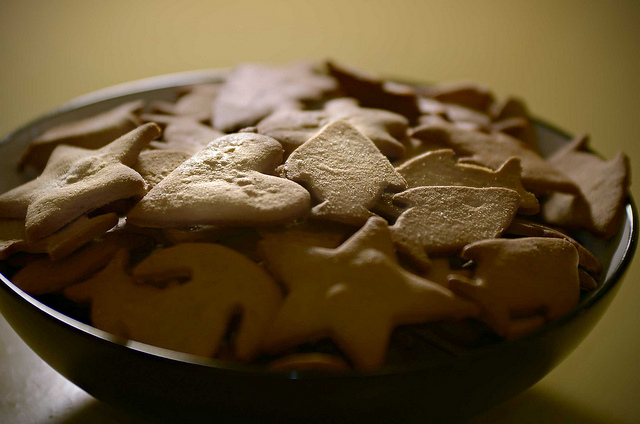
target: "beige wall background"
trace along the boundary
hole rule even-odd
[[[284,63],[294,60],[330,58],[380,74],[418,81],[478,80],[492,87],[498,96],[514,94],[524,98],[535,115],[573,133],[591,133],[593,147],[608,158],[622,148],[631,157],[632,169],[639,173],[638,139],[640,132],[640,2],[632,0],[447,1],[387,0],[260,1],[256,0],[214,1],[0,1],[0,134],[4,134],[62,103],[80,95],[115,84],[156,75],[189,70],[232,66],[245,61]],[[640,422],[640,408],[637,397],[640,390],[640,336],[636,305],[640,301],[639,260],[631,267],[621,291],[603,320],[581,347],[556,370],[526,393],[482,416],[473,422]],[[632,193],[640,198],[637,184]]]

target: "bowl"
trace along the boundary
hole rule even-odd
[[[96,398],[107,403],[159,421],[174,422],[248,418],[279,421],[287,419],[311,421],[372,419],[386,421],[456,421],[475,415],[527,389],[547,374],[575,349],[597,323],[614,298],[635,251],[638,233],[637,207],[629,197],[623,224],[614,238],[604,241],[580,233],[576,237],[601,260],[603,266],[602,281],[597,289],[582,296],[578,307],[567,315],[520,339],[499,342],[453,355],[441,355],[403,366],[388,366],[376,371],[327,374],[308,372],[266,371],[257,367],[201,358],[118,338],[64,314],[42,301],[26,294],[0,273],[0,311],[19,336],[45,361],[66,378]],[[117,86],[81,97],[11,133],[0,142],[0,193],[24,182],[31,176],[17,173],[15,163],[29,141],[47,129],[62,123],[90,116],[132,99],[175,101],[179,88],[194,84],[220,81],[224,74],[222,70],[206,70],[153,78]],[[549,155],[571,139],[568,135],[548,124],[535,121],[543,155]]]

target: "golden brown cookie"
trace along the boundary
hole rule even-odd
[[[137,128],[98,150],[92,150],[64,145],[58,146],[52,155],[44,171],[39,177],[1,195],[0,196],[0,217],[11,218],[25,218],[25,232],[27,240],[31,242],[50,235],[80,216],[117,200],[145,194],[145,181],[132,167],[136,161],[139,153],[151,140],[159,135],[160,129],[154,124],[147,124]]]
[[[208,357],[215,356],[232,318],[239,313],[240,321],[235,338],[235,354],[238,360],[251,360],[256,356],[258,345],[266,329],[281,303],[282,295],[278,286],[273,279],[263,268],[236,252],[223,246],[205,243],[186,243],[156,251],[133,269],[132,274],[136,280],[151,281],[187,275],[188,281],[178,286],[170,287],[152,295],[131,303],[123,315],[123,323],[131,339],[173,350]]]
[[[181,227],[197,225],[271,225],[293,221],[308,213],[310,205],[309,193],[301,186],[291,181],[270,175],[281,162],[283,153],[280,145],[276,140],[266,136],[252,133],[240,133],[222,137],[209,144],[206,148],[183,163],[151,190],[146,195],[128,215],[128,219],[136,225],[150,227]]]
[[[503,100],[495,103],[491,106],[490,113],[494,121],[493,127],[525,142],[535,150],[539,151],[536,129],[528,109],[523,101],[515,97],[508,97]]]
[[[503,188],[480,188],[445,186],[441,187],[423,187],[413,188],[394,196],[394,201],[408,207],[398,218],[390,229],[398,249],[409,256],[419,267],[426,268],[429,264],[428,253],[440,253],[445,254],[456,253],[466,245],[477,240],[499,237],[507,228],[518,210],[520,198],[515,191]]]
[[[430,142],[433,137],[440,143],[445,143],[460,156],[462,161],[478,164],[495,170],[512,157],[520,158],[522,169],[522,183],[526,189],[537,194],[555,191],[574,193],[578,190],[576,185],[558,169],[535,152],[526,143],[502,133],[486,134],[481,132],[465,130],[442,121],[437,123],[430,123],[415,129],[412,136],[416,138]]]
[[[481,309],[481,319],[491,327],[499,336],[508,337],[515,330],[521,333],[519,328],[512,329],[512,318],[524,318],[541,315],[548,321],[561,317],[577,306],[580,292],[580,282],[578,272],[578,252],[569,241],[557,238],[549,238],[527,237],[528,238],[483,240],[470,244],[463,249],[462,258],[475,261],[476,266],[473,279],[456,276],[450,279],[450,289],[458,295],[469,298],[478,303]]]
[[[68,123],[49,129],[32,141],[20,158],[18,164],[19,168],[33,167],[39,170],[43,170],[51,154],[56,147],[62,144],[80,147],[87,149],[97,149],[102,147],[139,126],[141,122],[137,115],[142,109],[144,102],[140,100],[126,103],[102,113],[85,119]]]
[[[85,246],[66,257],[57,261],[53,261],[49,258],[38,259],[28,264],[13,276],[12,282],[28,294],[35,295],[56,292],[67,287],[85,280],[89,278],[108,263],[118,250],[125,248],[132,250],[145,245],[150,239],[141,236],[112,233],[107,233],[104,237]]]
[[[126,330],[121,321],[123,313],[129,308],[131,303],[162,290],[151,285],[135,283],[133,278],[126,272],[129,265],[129,255],[126,248],[118,251],[108,265],[86,281],[64,288],[63,292],[64,296],[73,301],[82,304],[90,304],[91,312],[91,323],[94,327],[113,334],[126,337]]]
[[[450,103],[459,105],[471,109],[483,112],[487,111],[494,101],[494,97],[488,87],[474,82],[466,81],[458,81],[454,82],[443,83],[428,87],[429,95],[436,100],[445,103]]]
[[[213,127],[221,131],[227,132],[254,125],[260,120],[281,107],[302,101],[320,101],[324,95],[335,90],[335,81],[328,77],[317,73],[312,65],[305,63],[297,63],[287,66],[281,67],[253,64],[247,64],[235,67],[226,78],[213,102]]]
[[[317,111],[307,111],[294,108],[281,108],[259,122],[256,128],[258,133],[272,137],[280,142],[284,150],[285,158],[289,156],[294,150],[307,141],[320,131],[330,120],[327,113],[323,110]]]
[[[385,190],[398,191],[406,187],[405,181],[395,170],[386,157],[381,154],[372,141],[365,137],[346,121],[339,120],[328,125],[319,133],[291,154],[285,163],[284,168],[286,177],[302,184],[308,188],[318,203],[312,210],[312,216],[323,219],[336,221],[354,225],[361,225],[373,214],[369,210],[379,199]]]
[[[561,170],[579,186],[579,193],[574,196],[560,193],[553,193],[543,204],[543,217],[549,223],[571,229],[586,229],[605,238],[613,236],[618,230],[624,214],[624,206],[628,196],[630,181],[630,172],[629,159],[624,153],[618,152],[609,162],[588,151],[588,136],[581,136],[552,156],[549,161]]]
[[[293,354],[271,361],[268,365],[269,371],[294,371],[329,372],[344,372],[350,369],[349,365],[342,359],[336,356],[315,352],[313,353],[305,353]]]
[[[440,150],[425,153],[404,163],[396,169],[404,177],[410,188],[425,186],[445,186],[488,187],[502,187],[516,191],[520,197],[520,206],[519,213],[528,214],[536,214],[539,210],[539,204],[536,196],[525,190],[520,179],[521,172],[520,161],[516,158],[510,158],[495,171],[475,165],[456,162],[454,150]]]
[[[329,336],[350,359],[356,368],[371,369],[383,365],[391,331],[396,325],[412,323],[472,317],[477,311],[475,306],[456,297],[447,289],[405,271],[398,265],[386,221],[373,216],[358,232],[336,249],[315,248],[293,243],[278,250],[270,249],[265,250],[267,266],[285,285],[289,292],[266,335],[263,346],[267,353],[275,353],[305,342],[312,342]]]

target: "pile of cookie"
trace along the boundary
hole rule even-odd
[[[22,156],[18,167],[39,170],[39,177],[0,195],[0,271],[31,296],[60,296],[88,312],[91,325],[121,337],[190,354],[265,365],[269,369],[311,369],[322,370],[375,369],[388,363],[396,332],[405,330],[431,339],[437,348],[453,351],[470,327],[497,340],[518,338],[575,309],[583,292],[597,288],[602,268],[597,258],[569,235],[571,230],[587,231],[601,238],[613,237],[621,225],[629,184],[629,160],[622,152],[608,162],[589,152],[588,137],[581,136],[546,160],[539,152],[535,127],[523,102],[513,97],[500,101],[484,86],[467,82],[426,86],[402,85],[330,62],[319,64],[300,63],[287,66],[241,65],[230,71],[221,82],[184,87],[176,101],[128,102],[98,115],[49,129],[32,141]]]

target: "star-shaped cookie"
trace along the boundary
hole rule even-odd
[[[359,369],[371,369],[383,365],[391,331],[395,326],[401,324],[465,318],[477,314],[476,306],[452,295],[450,291],[436,284],[403,270],[398,264],[386,222],[381,218],[372,216],[358,232],[336,249],[310,247],[294,243],[282,245],[280,249],[265,250],[267,267],[285,284],[289,292],[266,334],[262,347],[268,352],[275,353],[305,342],[312,342],[329,336]]]
[[[333,220],[354,225],[362,225],[373,214],[368,210],[377,203],[384,191],[400,191],[406,187],[406,182],[395,170],[386,157],[382,155],[373,142],[358,131],[348,121],[338,120],[326,126],[318,134],[294,151],[283,165],[286,177],[307,187],[319,203],[312,210],[312,215],[322,219]]]
[[[64,145],[58,146],[54,151],[42,174],[34,180],[0,195],[0,217],[9,218],[25,218],[25,233],[28,241],[34,241],[50,235],[78,217],[117,200],[143,195],[145,191],[145,183],[143,178],[131,168],[136,161],[141,150],[160,134],[160,130],[156,124],[147,124],[137,128],[98,150],[94,150]]]

